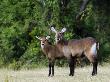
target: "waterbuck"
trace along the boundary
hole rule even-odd
[[[51,36],[43,37],[37,37],[37,36],[35,37],[41,41],[41,48],[44,53],[48,59],[49,61],[49,72],[48,76],[54,76],[54,67],[55,59],[64,57],[63,53],[58,50],[57,46],[53,45],[51,45],[49,41],[48,41],[50,37]]]
[[[58,47],[64,54],[69,60],[70,74],[68,75],[73,76],[74,74],[75,62],[77,57],[82,57],[83,55],[87,57],[89,61],[93,64],[93,67],[92,76],[97,74],[98,57],[97,53],[98,45],[99,45],[95,39],[91,37],[89,37],[77,40],[78,39],[70,40],[64,40],[63,35],[64,37],[64,33],[66,30],[66,28],[64,28],[60,31],[55,30],[54,26],[53,28],[52,26],[51,29],[55,34],[55,40],[56,44]]]

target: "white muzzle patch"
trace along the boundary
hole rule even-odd
[[[44,43],[42,41],[41,43],[41,47],[43,50],[44,46]]]
[[[44,45],[42,43],[41,46],[42,50],[44,47]]]

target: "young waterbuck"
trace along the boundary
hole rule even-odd
[[[57,46],[53,45],[51,45],[49,41],[48,41],[50,37],[51,36],[43,37],[37,37],[37,36],[35,37],[41,41],[41,48],[44,53],[48,59],[49,61],[49,72],[48,76],[54,76],[54,67],[55,59],[64,57],[63,53],[58,50]]]
[[[60,31],[56,31],[54,27],[51,27],[51,29],[55,34],[55,40],[56,44],[58,47],[64,54],[69,60],[70,74],[68,75],[72,76],[74,75],[75,61],[77,57],[82,57],[83,55],[87,57],[89,61],[93,64],[93,68],[92,75],[96,75],[97,73],[98,58],[97,52],[98,46],[99,45],[95,39],[91,37],[89,37],[77,40],[78,39],[71,40],[67,40],[69,41],[64,40],[63,35],[64,37],[64,33],[66,30],[66,28],[64,28]]]

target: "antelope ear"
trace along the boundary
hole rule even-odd
[[[47,36],[46,39],[48,40],[50,37],[51,36]]]
[[[34,36],[38,39],[41,40],[41,38],[37,36]]]
[[[64,33],[66,30],[66,28],[63,28],[61,31],[61,33]]]
[[[51,27],[51,31],[55,32],[56,33],[57,32],[54,27]]]

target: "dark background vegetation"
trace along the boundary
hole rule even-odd
[[[7,67],[16,69],[24,67],[29,68],[37,67],[42,66],[47,66],[47,62],[48,62],[46,58],[43,54],[40,47],[40,41],[35,38],[36,34],[38,36],[44,36],[51,35],[51,40],[53,44],[54,40],[54,34],[50,31],[49,27],[52,25],[56,26],[56,29],[60,29],[64,27],[68,28],[67,29],[67,31],[65,34],[65,38],[68,39],[72,39],[76,38],[78,39],[90,36],[96,38],[96,39],[100,44],[99,56],[100,62],[110,62],[109,60],[110,56],[110,0],[0,0],[0,67]],[[65,60],[63,60],[59,62],[57,60],[57,65],[61,66],[65,64]]]

